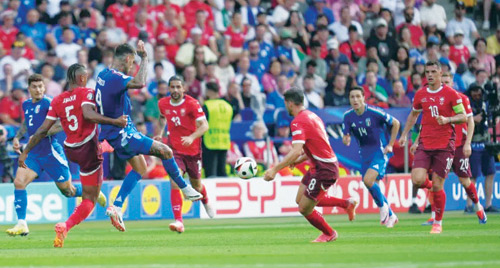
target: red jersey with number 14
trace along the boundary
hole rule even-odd
[[[299,143],[303,143],[304,145],[303,150],[316,167],[318,162],[329,163],[337,163],[337,158],[330,145],[323,121],[314,113],[308,110],[302,110],[294,119],[291,123],[292,140],[292,144]]]
[[[460,124],[456,124],[455,127],[457,137],[456,142],[456,147],[462,146],[465,142],[468,128],[468,124],[469,123],[465,122]],[[471,116],[473,116],[473,112],[471,108],[470,101],[468,97],[462,93],[458,92],[459,96],[461,97],[467,118]]]
[[[94,89],[88,88],[76,88],[71,91],[66,91],[55,97],[52,101],[46,118],[52,120],[60,119],[62,127],[67,137],[63,144],[69,147],[75,147],[83,145],[97,135],[97,124],[91,122],[84,119],[83,115],[82,106],[88,104],[95,106],[94,93]]]
[[[195,139],[190,146],[183,146],[181,138],[192,134],[197,128],[196,121],[206,119],[204,112],[197,100],[188,95],[185,95],[183,100],[179,103],[171,103],[171,97],[166,97],[159,100],[158,105],[161,114],[166,118],[169,134],[168,141],[168,145],[179,154],[188,155],[192,156],[201,154],[201,138]]]
[[[442,85],[440,88],[434,91],[427,87],[418,90],[415,95],[413,105],[413,111],[422,111],[422,128],[419,142],[423,144],[424,150],[450,149],[454,150],[455,146],[455,131],[453,125],[449,124],[439,125],[437,121],[437,116],[451,117],[458,113],[463,113],[463,109],[462,100],[456,91],[447,85]]]

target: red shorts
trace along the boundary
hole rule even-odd
[[[310,169],[304,176],[301,182],[303,184],[306,186],[305,195],[311,199],[317,201],[317,199],[323,191],[327,191],[329,187],[333,185],[337,180],[339,175],[338,166],[338,162],[332,163],[325,163],[319,162],[315,167]]]
[[[461,146],[456,148],[452,167],[455,174],[460,178],[469,178],[472,176],[470,167],[469,162],[469,158],[464,156],[463,149],[463,145]]]
[[[413,168],[423,168],[427,170],[432,169],[434,173],[438,175],[443,178],[446,178],[449,171],[450,171],[453,161],[454,151],[450,150],[424,150],[422,144],[419,144],[415,153],[414,158],[413,164]]]
[[[178,166],[183,172],[188,174],[191,180],[192,179],[201,179],[201,170],[202,168],[201,155],[194,155],[192,156],[188,155],[178,154],[174,152],[174,157]]]
[[[84,144],[77,147],[69,147],[65,145],[64,147],[66,155],[70,161],[77,163],[79,165],[80,169],[81,180],[83,185],[100,185],[103,179],[102,172],[102,165],[103,159],[101,146],[96,135],[93,139],[90,140]]]

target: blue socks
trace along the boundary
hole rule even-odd
[[[140,174],[133,170],[132,169],[126,177],[125,177],[121,187],[113,204],[116,206],[121,208],[125,200],[136,185],[137,183],[142,177]]]
[[[382,207],[385,202],[385,198],[380,189],[378,184],[376,183],[375,182],[371,188],[369,188],[369,191],[378,207]]]
[[[27,204],[27,194],[26,190],[14,190],[14,204],[18,219],[19,220],[25,220],[26,216]]]
[[[181,175],[180,172],[179,168],[173,157],[172,158],[164,160],[162,160],[163,165],[166,171],[170,177],[177,185],[181,189],[186,187],[187,185],[185,181]]]
[[[75,196],[73,197],[81,197],[82,195],[82,185],[80,184],[74,184],[74,186],[76,189]]]

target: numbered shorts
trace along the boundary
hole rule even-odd
[[[481,176],[481,175],[486,176],[490,175],[495,174],[495,162],[494,158],[488,151],[484,149],[480,150],[474,150],[473,148],[470,158],[470,163],[471,173],[473,178],[477,178]]]
[[[116,138],[111,140],[107,139],[108,143],[113,147],[115,152],[120,159],[127,160],[137,155],[149,155],[153,143],[152,139],[144,135],[138,131],[132,126],[122,130],[120,134]]]
[[[362,172],[363,176],[365,175],[368,169],[372,169],[378,172],[377,180],[383,179],[386,173],[386,169],[389,161],[389,156],[384,154],[382,153],[384,152],[377,152],[370,158],[369,159],[365,159],[361,158],[362,164]]]
[[[68,181],[70,178],[70,172],[67,160],[63,150],[62,146],[57,143],[51,145],[51,152],[47,152],[46,154],[36,154],[30,153],[27,158],[25,162],[28,168],[32,170],[39,176],[40,176],[44,170],[51,178],[55,182],[60,183]]]
[[[69,160],[78,164],[80,168],[81,183],[84,185],[89,185],[96,186],[102,184],[103,177],[102,174],[102,165],[103,159],[101,146],[96,135],[90,140],[84,144],[77,147],[71,147],[65,146],[64,148]]]
[[[446,178],[449,171],[452,165],[454,156],[454,151],[448,150],[423,150],[423,146],[419,145],[414,155],[413,168],[423,168],[427,170],[432,169],[434,173],[438,175],[443,178]]]
[[[183,172],[188,174],[190,179],[201,179],[202,160],[201,155],[196,155],[192,156],[188,155],[178,154],[174,152],[174,158],[178,166]]]
[[[305,192],[304,194],[309,198],[316,202],[322,191],[327,191],[329,187],[335,183],[339,176],[338,167],[338,163],[322,163],[320,164],[316,165],[316,167],[310,169],[304,176],[301,182],[303,184],[306,186]]]
[[[452,164],[453,172],[460,178],[470,178],[471,176],[471,171],[469,163],[469,158],[464,156],[463,149],[463,145],[461,146],[456,148],[454,156],[453,165]]]

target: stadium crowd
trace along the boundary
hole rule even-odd
[[[30,1],[8,0],[2,2],[0,17],[0,119],[2,124],[14,129],[20,126],[23,119],[21,104],[27,97],[27,77],[34,72],[44,76],[48,96],[55,97],[66,89],[66,71],[71,64],[78,63],[85,65],[91,73],[87,86],[94,89],[98,73],[112,63],[114,47],[127,41],[135,47],[139,39],[145,42],[149,58],[148,82],[143,89],[134,91],[131,95],[133,110],[132,118],[140,130],[151,136],[157,135],[159,117],[158,100],[168,94],[168,79],[177,73],[184,77],[188,94],[202,102],[206,99],[207,85],[218,87],[218,95],[230,103],[233,109],[233,122],[242,120],[242,111],[250,107],[260,118],[266,109],[284,108],[283,93],[293,86],[304,89],[307,108],[316,109],[349,105],[348,92],[353,85],[363,86],[367,103],[383,108],[396,107],[409,107],[416,90],[425,85],[424,65],[427,60],[438,60],[453,76],[454,86],[458,91],[467,93],[470,88],[481,87],[485,97],[500,84],[500,27],[489,36],[490,28],[497,29],[496,17],[488,14],[497,7],[490,1],[484,1],[485,20],[481,26],[485,34],[481,36],[470,11],[478,11],[475,1],[456,2],[452,18],[436,0],[183,0],[97,0],[42,0]],[[263,153],[268,143],[259,141],[251,141],[240,148],[234,142],[228,152],[228,162],[233,163],[241,155],[250,155],[263,165],[286,154],[292,146],[288,141],[277,143],[270,154]],[[263,138],[269,130],[277,137],[286,138],[290,135],[286,117],[277,117],[271,129],[260,121],[254,124],[251,136]],[[152,159],[152,177],[165,175],[160,162]],[[7,128],[0,141],[5,142]]]

